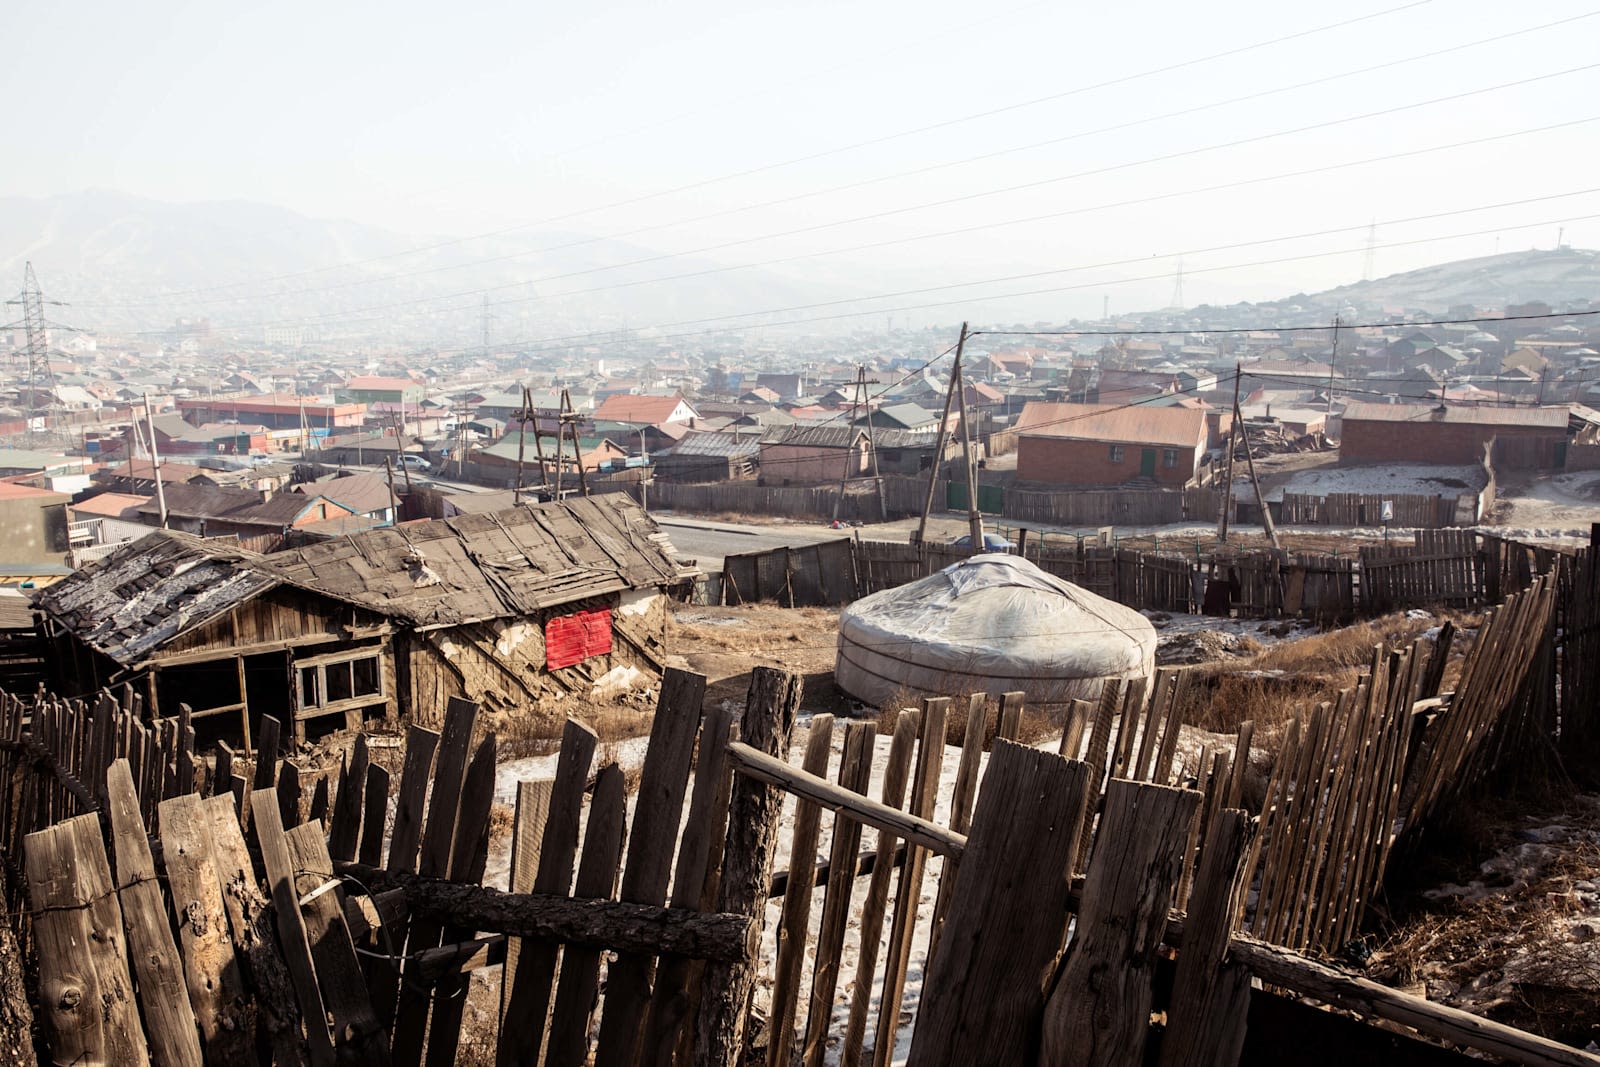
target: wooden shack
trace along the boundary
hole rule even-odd
[[[450,696],[463,696],[512,715],[547,696],[586,690],[604,673],[623,664],[659,673],[669,599],[695,572],[676,563],[671,544],[642,510],[622,493],[373,530],[266,556],[170,530],[133,542],[42,592],[37,599],[58,693],[87,695],[106,685],[132,684],[159,716],[190,706],[200,741],[228,738],[249,746],[263,713],[290,724],[297,740],[387,717],[436,725]]]

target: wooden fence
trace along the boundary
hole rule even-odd
[[[502,1063],[651,1063],[888,1064],[906,1044],[909,1064],[1228,1064],[1250,1057],[1251,1020],[1265,997],[1250,979],[1521,1063],[1599,1064],[1599,1058],[1327,968],[1293,951],[1328,949],[1359,925],[1398,839],[1540,745],[1547,676],[1526,652],[1547,630],[1555,587],[1544,579],[1490,616],[1453,695],[1434,699],[1439,652],[1423,644],[1377,655],[1367,680],[1291,738],[1275,761],[1258,832],[1242,805],[1252,727],[1193,752],[1179,731],[1191,673],[1169,668],[1072,705],[1056,753],[1011,743],[1025,717],[1020,698],[931,699],[898,715],[882,744],[873,723],[811,719],[798,767],[786,757],[801,693],[797,676],[757,667],[737,731],[728,707],[703,709],[705,679],[676,670],[665,677],[630,821],[622,768],[596,764],[596,735],[569,721],[551,777],[518,784],[507,893],[484,887],[497,746],[471,702],[452,701],[441,732],[408,730],[397,791],[363,736],[347,762],[313,777],[297,760],[276,760],[267,728],[254,762],[222,747],[202,758],[182,720],[147,721],[135,694],[83,703],[2,700],[6,856],[22,858],[26,884],[13,887],[40,962],[36,1003],[54,1062],[449,1064],[472,1047]],[[470,971],[499,972],[501,996],[473,1026],[463,1027]],[[754,988],[771,983],[764,1049],[748,1012]],[[1161,954],[1181,942],[1171,982],[1156,980]],[[787,842],[788,872],[771,873]]]
[[[1325,625],[1411,608],[1475,608],[1502,602],[1573,556],[1551,547],[1523,544],[1472,530],[1416,530],[1411,541],[1362,548],[1359,558],[1277,551],[1214,551],[1200,558],[1103,546],[1083,539],[1070,542],[1025,540],[1018,552],[1042,569],[1107,598],[1140,610],[1231,615],[1243,618],[1305,618]],[[969,548],[946,544],[916,544],[857,539],[800,548],[782,548],[727,557],[720,603],[737,604],[769,599],[790,606],[832,606],[915,581],[974,554]]]
[[[793,518],[829,519],[836,517],[849,521],[881,521],[884,517],[872,480],[853,481],[841,498],[838,485],[789,487],[764,486],[746,482],[691,484],[653,481],[650,491],[650,508],[703,514],[776,515]],[[915,507],[920,511],[921,503],[919,499]]]
[[[1014,521],[1073,527],[1093,527],[1106,525],[1145,526],[1184,522],[1212,523],[1218,519],[1221,496],[1216,489],[1164,490],[1030,490],[1006,487],[1003,516]]]
[[[1276,521],[1284,525],[1379,526],[1386,525],[1405,528],[1433,528],[1453,526],[1458,522],[1459,497],[1454,495],[1332,493],[1316,496],[1284,492]],[[1472,494],[1474,517],[1476,513],[1476,494]],[[1386,504],[1391,513],[1388,519],[1383,518]]]

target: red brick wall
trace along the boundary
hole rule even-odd
[[[838,483],[845,475],[846,464],[850,466],[850,476],[856,477],[868,472],[868,460],[864,442],[855,450],[777,444],[763,445],[760,454],[761,475],[768,486],[827,484]]]
[[[1106,443],[1039,436],[1022,436],[1018,446],[1017,477],[1022,481],[1067,485],[1094,486],[1117,485],[1141,477],[1141,449],[1153,446],[1156,457],[1154,478],[1159,485],[1181,488],[1193,477],[1202,452],[1200,442],[1192,449],[1178,449],[1177,467],[1165,467],[1163,446],[1124,445],[1122,462],[1111,462],[1111,445]]]
[[[1520,456],[1530,455],[1532,466],[1551,467],[1556,465],[1557,446],[1566,441],[1564,428],[1532,428],[1415,421],[1344,420],[1341,429],[1340,462],[1416,462],[1461,465],[1475,464],[1482,458],[1484,444],[1493,437],[1505,442],[1516,442],[1512,449]]]

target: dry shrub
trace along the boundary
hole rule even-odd
[[[1420,617],[1399,613],[1269,646],[1251,658],[1199,668],[1187,695],[1182,713],[1183,723],[1214,732],[1232,733],[1247,719],[1256,722],[1255,745],[1275,754],[1287,720],[1304,717],[1319,703],[1337,701],[1340,690],[1356,687],[1372,662],[1375,648],[1398,649],[1418,639],[1424,631],[1453,620],[1458,630],[1443,683],[1447,691],[1459,675],[1463,651],[1471,644],[1471,631],[1481,624],[1481,615],[1453,612]]]
[[[1185,724],[1216,733],[1234,733],[1245,720],[1256,722],[1258,743],[1264,729],[1284,723],[1320,701],[1337,699],[1338,688],[1354,684],[1354,676],[1280,676],[1219,671],[1199,673],[1188,689],[1181,719]]]
[[[636,793],[642,778],[642,764],[630,766],[622,763],[620,749],[614,740],[603,742],[599,748],[597,764],[602,768],[614,764],[618,765],[623,770],[624,792],[626,796]]]
[[[509,806],[501,804],[493,804],[489,814],[488,827],[491,844],[495,844],[501,842],[511,834],[515,823],[515,810]]]
[[[1066,710],[1064,705],[1059,712],[1046,712],[1024,705],[1016,742],[1032,745],[1062,731],[1064,725]],[[945,694],[951,700],[945,728],[945,745],[960,748],[965,744],[971,693],[961,692]],[[921,708],[923,696],[902,687],[878,711],[876,723],[880,736],[893,736],[901,710]],[[992,747],[999,725],[999,701],[988,697],[983,745],[986,750]]]

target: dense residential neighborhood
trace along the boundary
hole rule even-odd
[[[12,380],[0,476],[18,488],[10,508],[28,514],[27,557],[64,567],[95,558],[149,526],[234,538],[250,549],[273,550],[425,517],[414,491],[434,485],[525,491],[534,499],[616,490],[672,507],[671,487],[723,484],[765,491],[831,487],[848,497],[872,493],[883,518],[917,493],[882,489],[897,478],[982,483],[983,510],[1004,513],[1003,493],[1120,490],[1152,494],[1218,486],[1232,444],[1319,451],[1341,466],[1415,462],[1552,472],[1591,465],[1600,428],[1600,330],[1584,305],[1454,306],[1442,324],[1436,311],[1325,303],[1317,325],[1307,302],[1178,309],[1036,331],[977,332],[965,345],[959,376],[930,360],[949,340],[928,329],[813,338],[799,355],[743,350],[736,338],[711,337],[689,346],[648,342],[552,354],[488,349],[430,360],[277,335],[253,344],[180,328],[153,363],[149,343],[80,336],[49,359],[49,391]]]

